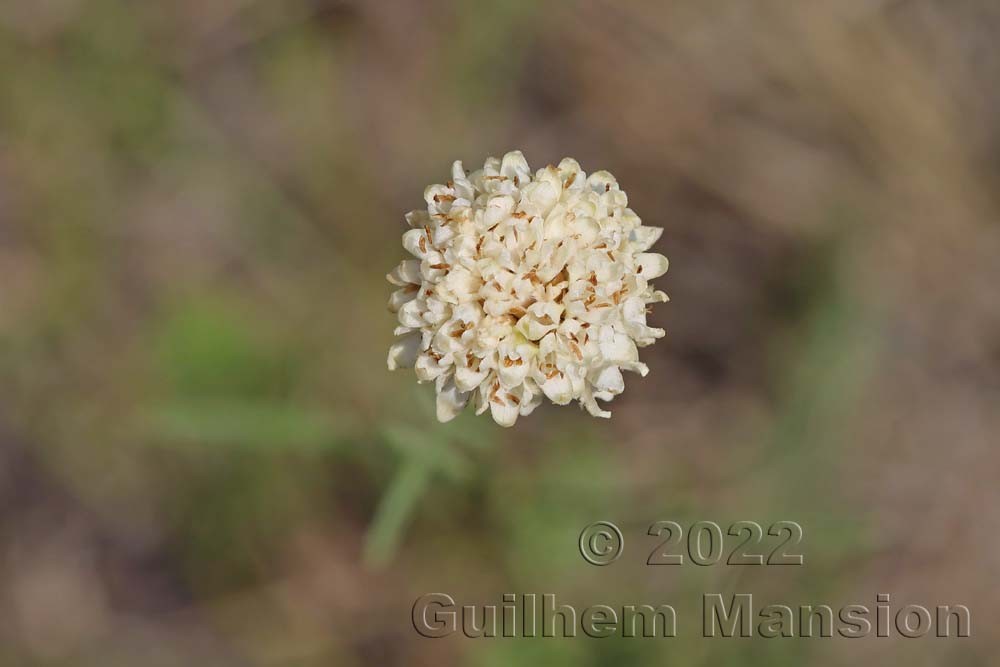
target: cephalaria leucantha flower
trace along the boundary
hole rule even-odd
[[[645,375],[649,368],[639,361],[637,348],[653,344],[665,331],[646,325],[649,304],[669,300],[649,282],[667,272],[668,258],[650,251],[663,229],[642,225],[613,176],[604,170],[588,176],[572,158],[532,173],[521,152],[511,152],[500,159],[489,158],[482,169],[468,174],[459,161],[453,164],[451,181],[425,189],[426,209],[409,212],[402,244],[410,255],[386,277],[400,288],[390,297],[389,308],[398,315],[397,340],[388,353],[388,369],[414,368],[419,381],[436,383],[438,420],[450,421],[472,400],[479,415],[488,410],[499,425],[511,427],[520,415],[528,415],[546,398],[560,406],[576,400],[597,418],[611,416],[596,401],[609,401],[624,390],[623,370]]]

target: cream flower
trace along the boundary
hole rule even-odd
[[[400,288],[390,297],[389,309],[398,315],[397,340],[388,353],[388,369],[414,368],[419,382],[435,382],[438,420],[453,420],[471,399],[478,415],[488,410],[499,425],[511,427],[520,415],[528,415],[546,398],[560,406],[577,400],[594,417],[611,417],[596,401],[609,401],[624,390],[623,369],[645,375],[649,369],[639,361],[637,348],[649,345],[664,335],[664,330],[646,326],[647,304],[669,300],[648,283],[668,271],[667,257],[650,251],[663,229],[642,225],[613,176],[604,170],[587,176],[572,158],[532,173],[522,153],[514,151],[500,159],[489,158],[482,169],[469,174],[455,161],[450,182],[425,189],[426,210],[413,211],[405,217],[411,228],[403,236],[403,247],[412,255],[386,277]]]

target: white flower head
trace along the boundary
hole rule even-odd
[[[469,174],[455,161],[450,182],[425,189],[426,210],[412,211],[405,217],[411,228],[403,236],[403,247],[412,255],[386,277],[399,288],[389,300],[390,310],[398,315],[397,340],[388,353],[388,369],[414,368],[419,382],[435,382],[438,420],[451,421],[472,399],[478,415],[488,410],[499,425],[512,426],[520,415],[528,415],[546,398],[560,406],[577,400],[594,417],[611,417],[596,401],[609,401],[624,390],[623,369],[645,375],[649,369],[639,361],[637,348],[649,345],[665,334],[663,330],[646,326],[647,304],[669,300],[648,282],[667,272],[668,258],[648,251],[661,235],[662,228],[643,226],[614,177],[604,170],[588,175],[570,158],[532,173],[521,151],[488,159],[482,169]]]

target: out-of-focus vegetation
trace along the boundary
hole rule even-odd
[[[0,4],[0,608],[0,663],[14,665],[317,665],[990,665],[998,653],[1000,418],[1000,201],[1000,6],[989,0],[524,2],[179,0],[175,2],[49,0]],[[652,316],[669,337],[643,352],[651,376],[631,378],[610,422],[596,422],[573,408],[545,407],[506,432],[470,415],[444,426],[434,422],[430,388],[384,369],[393,325],[383,275],[401,256],[402,216],[457,158],[471,165],[515,147],[537,167],[570,154],[588,170],[613,170],[646,223],[667,227],[658,248],[672,259],[662,286],[673,298]],[[878,592],[900,603],[967,604],[973,611],[973,638],[962,640],[702,640],[697,625],[700,594],[743,590],[785,604],[873,604]],[[667,601],[679,608],[681,637],[671,640],[424,640],[409,625],[414,598],[442,590],[465,604],[496,603],[502,593],[553,593],[579,605]],[[642,537],[655,520],[796,520],[806,527],[804,568],[651,568],[641,564],[656,542]],[[614,519],[626,530],[626,555],[611,568],[590,568],[575,550],[580,528],[597,519]]]

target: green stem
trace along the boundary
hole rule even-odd
[[[428,465],[412,457],[404,459],[402,467],[395,476],[380,503],[368,532],[363,557],[368,566],[376,568],[384,567],[393,557],[398,549],[405,527],[430,481],[430,471]]]

